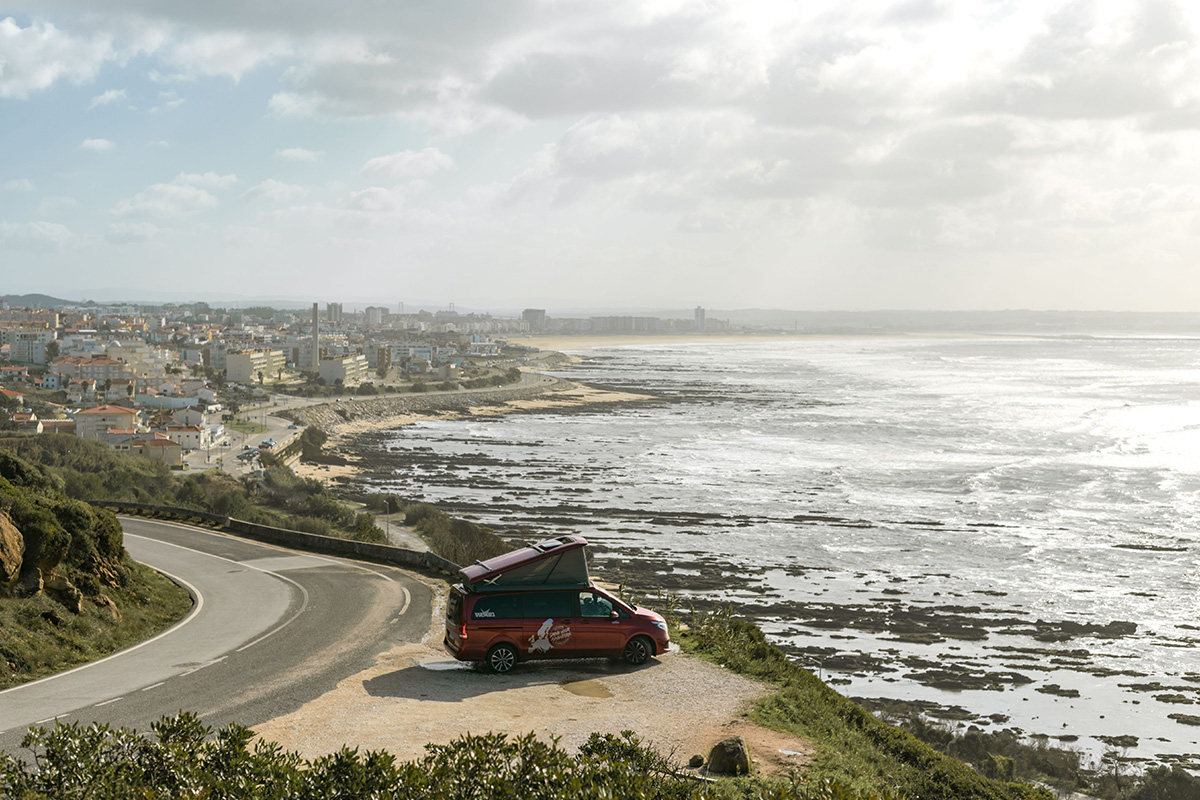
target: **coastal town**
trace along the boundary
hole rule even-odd
[[[69,434],[106,443],[114,449],[161,461],[173,469],[252,468],[263,453],[293,438],[296,425],[276,433],[262,409],[327,398],[487,388],[520,379],[511,366],[530,349],[508,343],[505,337],[535,333],[641,333],[699,331],[723,327],[698,307],[690,320],[626,316],[556,319],[535,308],[509,318],[450,310],[403,312],[403,304],[347,310],[338,301],[296,310],[265,306],[223,310],[202,302],[175,305],[96,304],[26,307],[0,305],[0,426],[28,434]]]

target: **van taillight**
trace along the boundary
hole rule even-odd
[[[460,639],[467,639],[467,627],[465,623],[462,623],[460,631]]]

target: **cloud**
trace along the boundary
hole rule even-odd
[[[158,227],[151,223],[117,223],[110,225],[105,235],[105,239],[110,242],[120,244],[146,242],[156,237],[159,231]]]
[[[268,179],[242,193],[241,199],[248,201],[263,201],[275,203],[291,202],[301,198],[308,194],[308,190],[301,186],[286,184],[273,179]]]
[[[41,221],[22,223],[0,223],[0,247],[37,252],[54,252],[62,250],[72,240],[73,234],[63,224]]]
[[[115,142],[101,138],[89,138],[82,141],[79,147],[80,149],[95,152],[104,152],[115,148]]]
[[[206,189],[224,189],[237,182],[237,175],[221,175],[211,172],[200,174],[182,173],[169,183],[154,184],[130,198],[118,201],[112,211],[118,216],[175,219],[193,215],[219,206],[219,199]]]
[[[89,110],[98,107],[108,105],[119,100],[126,100],[126,92],[123,88],[119,90],[109,90],[99,95],[94,96],[88,106]]]
[[[35,187],[34,183],[30,180],[26,178],[12,179],[6,182],[4,186],[5,190],[19,192],[29,192],[34,191]]]
[[[224,76],[237,80],[261,63],[289,53],[291,48],[283,37],[258,34],[244,30],[226,29],[210,32],[195,32],[174,43],[168,55],[169,61],[185,75]]]
[[[268,102],[268,107],[271,112],[280,117],[305,117],[314,114],[317,110],[320,104],[318,99],[313,97],[306,97],[296,93],[282,92],[273,95]]]
[[[186,101],[184,98],[180,98],[174,90],[159,92],[160,102],[150,109],[150,113],[159,113],[174,110],[184,105]]]
[[[383,212],[392,212],[398,210],[402,204],[403,197],[384,188],[378,187],[371,187],[360,191],[352,192],[346,200],[344,205],[349,209],[374,213]]]
[[[48,88],[61,79],[80,85],[94,79],[103,63],[113,56],[112,34],[108,33],[97,33],[89,37],[73,36],[44,21],[36,21],[22,29],[11,16],[0,21],[0,97],[23,99]]]
[[[238,178],[236,174],[229,174],[221,175],[210,171],[202,174],[194,173],[181,173],[174,179],[173,183],[214,188],[227,188],[238,183]]]
[[[298,147],[277,149],[275,155],[286,160],[296,161],[315,162],[318,158],[318,153],[313,151]]]
[[[1035,4],[904,0],[801,4],[733,0],[651,3],[623,0],[599,4],[514,0],[510,3],[328,3],[296,0],[282,16],[263,4],[110,0],[80,14],[78,0],[38,0],[60,26],[0,24],[0,93],[12,97],[74,82],[109,78],[132,52],[149,53],[126,68],[222,107],[215,121],[251,148],[263,104],[282,142],[305,142],[321,149],[268,146],[279,160],[359,167],[360,180],[329,186],[341,199],[297,206],[304,188],[264,177],[282,164],[240,168],[244,177],[185,174],[128,195],[112,209],[119,215],[171,219],[212,210],[236,190],[247,201],[282,204],[266,213],[242,207],[273,241],[293,240],[300,251],[313,230],[367,231],[381,253],[411,230],[453,231],[480,251],[521,262],[535,231],[605,245],[605,256],[635,261],[640,253],[700,251],[708,261],[755,262],[760,285],[772,285],[764,264],[885,263],[890,253],[923,254],[1027,250],[1079,253],[1078,262],[1115,263],[1101,242],[1106,224],[1177,258],[1200,255],[1196,215],[1176,188],[1200,183],[1200,57],[1199,12],[1181,0],[1116,3],[1058,0]],[[184,135],[164,130],[133,139],[113,134],[126,153],[147,137],[170,137],[183,163],[208,164]],[[463,174],[461,194],[452,180],[416,204],[411,193],[451,168]],[[400,129],[407,151],[378,144]],[[1158,237],[1168,215],[1178,231]],[[100,87],[70,96],[103,98]],[[90,56],[67,47],[99,45]],[[29,171],[43,189],[50,179]],[[435,236],[419,245],[437,251]],[[181,99],[168,91],[163,107]]]
[[[426,176],[443,169],[450,169],[454,167],[453,159],[435,147],[428,147],[418,151],[408,150],[371,159],[362,166],[362,174],[370,176],[382,176],[397,179]]]

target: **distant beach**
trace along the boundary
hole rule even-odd
[[[651,395],[601,389],[559,379],[551,379],[543,387],[513,391],[504,387],[480,392],[454,392],[362,398],[334,404],[326,403],[301,409],[297,417],[308,424],[316,424],[330,435],[324,448],[326,452],[338,454],[338,447],[353,438],[370,432],[392,430],[427,420],[457,420],[552,409],[580,409],[595,405],[644,401],[654,399]],[[294,472],[303,477],[350,480],[361,477],[359,461],[352,457],[348,464],[317,464],[298,462]],[[513,399],[504,399],[505,394],[511,394]]]

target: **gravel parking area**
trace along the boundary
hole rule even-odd
[[[803,764],[811,758],[810,744],[751,724],[743,715],[766,690],[762,685],[678,652],[667,653],[636,669],[621,662],[596,659],[521,663],[510,674],[496,675],[454,660],[441,649],[440,615],[435,615],[436,623],[425,643],[398,647],[380,656],[373,667],[340,683],[337,688],[295,712],[255,727],[258,734],[310,758],[335,751],[343,746],[386,750],[404,761],[421,757],[426,743],[446,743],[468,733],[501,732],[519,736],[532,732],[545,741],[558,740],[560,746],[574,752],[593,732],[619,732],[628,728],[683,765],[694,752],[706,755],[713,744],[735,733],[745,737],[760,768],[775,773]]]

